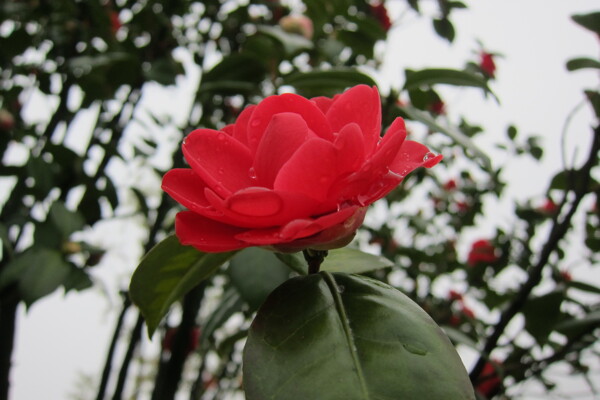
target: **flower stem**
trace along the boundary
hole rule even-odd
[[[308,264],[308,274],[314,274],[319,272],[321,265],[328,253],[328,250],[324,250],[305,249],[303,252],[304,257]]]

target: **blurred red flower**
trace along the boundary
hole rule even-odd
[[[480,61],[479,66],[484,73],[490,78],[494,78],[495,76],[496,67],[493,54],[488,53],[483,50],[480,54]]]
[[[501,380],[498,375],[497,368],[491,362],[487,362],[484,366],[479,379],[480,383],[476,384],[475,391],[487,398],[489,398],[495,394],[498,390],[501,384]],[[496,360],[494,363],[499,364]]]
[[[498,257],[496,253],[496,249],[492,243],[488,240],[481,239],[474,242],[469,253],[467,262],[469,266],[474,266],[480,263],[492,263],[498,260]]]
[[[391,28],[392,24],[390,19],[386,8],[384,2],[377,2],[377,3],[370,5],[371,14],[379,21],[381,27],[387,32]]]

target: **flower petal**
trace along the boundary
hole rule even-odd
[[[332,131],[325,116],[315,104],[309,100],[296,94],[287,93],[282,95],[268,97],[258,104],[254,110],[249,122],[247,131],[249,147],[254,151],[258,148],[260,142],[263,135],[273,116],[280,113],[287,112],[298,113],[306,123],[309,128],[318,136],[327,140],[331,141],[333,137]]]
[[[183,211],[176,214],[175,228],[176,234],[180,241],[184,245],[190,245],[204,252],[224,252],[248,247],[250,244],[236,239],[235,236],[245,231],[245,229],[231,226],[209,219],[189,211]]]
[[[165,174],[162,181],[162,189],[170,195],[175,200],[190,210],[210,218],[223,215],[213,208],[204,195],[206,185],[192,169],[187,168],[183,169],[172,169]]]
[[[319,138],[317,139],[311,139],[304,143],[284,165],[280,170],[274,182],[274,189],[289,192],[301,193],[319,201],[325,201],[330,186],[337,177],[336,161],[337,157],[337,152],[333,144],[325,140]]]
[[[267,188],[252,187],[238,191],[228,198],[223,199],[210,189],[205,189],[205,195],[208,201],[217,212],[221,213],[223,217],[215,218],[222,222],[235,226],[253,228],[261,228],[277,226],[284,224],[291,220],[298,218],[304,218],[313,214],[318,208],[318,203],[313,199],[298,193],[291,193],[275,191]]]
[[[258,147],[255,157],[253,166],[257,181],[262,186],[269,187],[273,187],[273,183],[280,169],[306,140],[310,136],[315,136],[310,132],[306,123],[299,114],[293,113],[281,113],[273,116]]]
[[[350,123],[354,122],[359,125],[364,136],[365,150],[365,154],[371,154],[380,136],[381,124],[381,107],[379,94],[376,87],[370,87],[366,85],[358,85],[335,97],[333,102],[326,114],[326,116],[334,132],[338,132],[345,126]]]
[[[226,196],[244,187],[253,186],[249,174],[249,170],[252,165],[252,157],[248,149],[237,140],[223,132],[206,129],[200,129],[192,132],[184,139],[183,150],[184,156],[201,179],[210,187],[222,196]]]
[[[336,137],[334,144],[337,151],[337,164],[338,174],[340,175],[352,172],[358,170],[365,160],[363,136],[359,126],[355,123],[350,123],[342,128]]]
[[[443,155],[436,155],[430,152],[427,147],[419,143],[412,141],[404,141],[400,150],[389,166],[390,170],[404,178],[409,173],[422,165],[429,169],[441,161]]]
[[[320,97],[315,97],[310,100],[313,102],[325,115],[326,113],[333,102],[333,99],[328,97],[322,96],[318,96]]]
[[[234,125],[233,135],[231,135],[241,143],[248,146],[247,127],[250,119],[256,107],[255,105],[249,105],[238,116]]]

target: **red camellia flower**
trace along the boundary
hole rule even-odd
[[[164,176],[162,188],[187,209],[176,216],[175,231],[182,244],[191,245],[204,252],[221,252],[253,246],[268,246],[279,251],[295,251],[310,248],[322,250],[341,247],[347,244],[363,221],[367,206],[386,195],[400,183],[408,173],[419,167],[432,167],[441,160],[441,155],[434,155],[423,145],[406,139],[405,121],[398,117],[380,139],[381,119],[380,95],[375,87],[360,85],[332,98],[320,97],[310,100],[295,94],[271,96],[243,110],[234,124],[226,126],[222,130],[198,129],[188,135],[183,142],[183,153],[192,169],[173,169]]]
[[[487,362],[484,366],[480,376],[480,383],[476,384],[475,390],[486,398],[489,398],[495,394],[498,390],[501,384],[501,380],[498,375],[496,368],[492,363]],[[499,364],[496,360],[495,364]]]
[[[474,266],[480,263],[492,263],[498,260],[498,256],[496,254],[496,248],[492,245],[490,241],[481,239],[473,243],[471,249],[469,253],[467,262],[469,266]]]
[[[379,21],[380,25],[386,32],[391,28],[392,24],[390,19],[386,8],[383,2],[378,1],[374,5],[370,5],[370,9],[373,16]]]
[[[485,74],[491,78],[495,78],[495,74],[496,66],[494,61],[494,57],[492,54],[485,52],[481,52],[480,55],[480,61],[479,65],[481,69]]]

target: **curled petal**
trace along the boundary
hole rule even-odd
[[[206,129],[199,129],[189,134],[185,139],[183,146],[183,152],[186,159],[201,179],[210,187],[222,196],[226,196],[242,188],[253,185],[248,173],[252,163],[252,157],[248,149],[234,138],[223,132]]]
[[[313,199],[297,193],[290,193],[257,187],[253,187],[239,190],[227,199],[223,199],[210,189],[205,190],[206,199],[216,211],[223,215],[217,219],[225,223],[241,227],[256,228],[272,227],[284,224],[291,220],[312,215],[318,208],[318,203]]]
[[[342,175],[348,173],[358,170],[365,160],[364,145],[363,136],[359,126],[355,123],[350,123],[342,128],[336,137],[334,144],[337,151],[337,163],[338,175]]]
[[[247,132],[249,146],[252,151],[256,151],[263,135],[273,116],[277,114],[286,112],[299,114],[306,123],[310,130],[320,137],[330,141],[334,138],[329,123],[319,108],[312,102],[305,98],[295,94],[288,93],[277,96],[271,96],[265,99],[256,106],[250,119]]]
[[[250,105],[243,110],[237,118],[234,127],[232,136],[241,143],[248,147],[248,142],[247,129],[249,121],[251,117],[256,106],[254,105]]]
[[[243,232],[244,229],[224,224],[204,217],[189,211],[178,212],[176,217],[175,226],[176,234],[180,241],[184,245],[190,245],[204,252],[224,252],[244,248],[251,245],[246,242],[236,239],[235,236]]]
[[[308,138],[311,134],[306,123],[299,114],[291,113],[281,113],[273,116],[257,149],[253,166],[257,181],[261,186],[272,187],[278,172],[284,164]]]
[[[380,136],[381,122],[381,107],[379,93],[375,87],[372,88],[366,85],[358,85],[335,97],[333,103],[328,110],[326,116],[334,132],[338,132],[346,125],[353,122],[359,125],[364,136],[365,150],[365,154],[371,154]]]
[[[403,178],[409,173],[415,169],[421,166],[428,168],[432,167],[441,161],[443,155],[436,155],[430,152],[427,147],[419,143],[412,141],[405,141],[402,146],[400,151],[396,156],[389,166],[391,171],[397,174]]]
[[[178,202],[190,210],[210,218],[222,216],[222,214],[213,208],[206,198],[204,193],[207,185],[198,176],[192,169],[187,168],[185,169],[172,169],[165,174],[162,181],[162,189]]]

